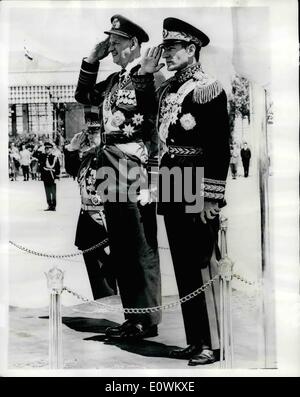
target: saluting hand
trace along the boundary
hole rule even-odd
[[[82,132],[75,134],[71,141],[69,145],[66,146],[67,150],[71,151],[75,151],[80,149],[80,148],[86,144],[88,135],[86,131],[82,131]]]
[[[104,59],[109,53],[109,35],[105,40],[97,44],[96,45],[89,56],[86,61],[89,63],[94,63],[99,60]]]
[[[159,61],[162,53],[162,49],[159,45],[158,47],[154,47],[150,48],[147,49],[146,52],[141,61],[141,67],[138,73],[138,74],[143,75],[149,73],[153,74],[154,73],[158,72],[164,65],[164,63],[162,63],[158,64]]]

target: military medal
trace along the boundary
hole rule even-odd
[[[93,195],[91,195],[91,201],[93,205],[99,205],[101,203],[101,199],[99,195],[97,194]]]

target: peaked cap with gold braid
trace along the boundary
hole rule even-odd
[[[203,104],[209,102],[220,94],[223,88],[219,81],[205,73],[199,63],[187,67],[184,69],[177,72],[174,77],[181,83],[185,83],[186,81],[191,79],[191,84],[193,84],[193,98],[194,102]],[[192,43],[199,47],[203,47],[209,44],[209,39],[207,35],[198,29],[184,21],[176,18],[166,18],[163,22],[163,46],[176,42]]]
[[[177,41],[192,42],[199,46],[203,47],[207,45],[210,41],[207,35],[198,29],[186,22],[176,18],[169,17],[169,18],[164,19],[163,24],[163,44],[167,44],[170,40],[173,41]]]

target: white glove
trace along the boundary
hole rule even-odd
[[[143,206],[152,202],[150,191],[149,189],[141,189],[139,194],[137,198],[137,201]]]

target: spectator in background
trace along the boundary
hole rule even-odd
[[[52,154],[56,156],[58,158],[60,165],[61,168],[63,165],[63,156],[62,152],[57,145],[53,144]]]
[[[44,144],[42,140],[40,138],[39,140],[35,146],[33,150],[33,157],[37,158],[38,162],[37,165],[36,176],[37,180],[41,180],[41,176],[40,167],[39,161],[42,154],[43,153],[45,152]]]
[[[250,160],[251,156],[251,152],[249,148],[248,147],[247,142],[245,142],[242,149],[241,150],[241,154],[242,162],[244,170],[244,177],[248,177],[249,171]]]
[[[239,152],[236,145],[235,144],[231,146],[230,153],[231,157],[230,158],[230,166],[232,175],[232,179],[236,179],[238,166],[239,158]]]
[[[11,181],[16,181],[18,170],[19,172],[20,164],[20,156],[18,148],[16,147],[14,142],[12,142],[11,144],[10,142],[9,153],[9,176]]]
[[[82,148],[84,148],[87,142],[87,137],[88,135],[84,129],[80,133],[75,134],[71,141],[66,143],[63,149],[64,156],[65,160],[65,169],[66,173],[73,177],[74,181],[77,177],[79,168],[81,163],[82,157]],[[86,147],[85,150],[87,150],[91,147]]]
[[[44,152],[44,144],[42,140],[39,140],[37,145],[36,150],[39,150],[40,152]]]
[[[36,179],[40,180],[39,177],[39,162],[40,154],[44,152],[43,142],[41,140],[35,139],[35,141],[34,146],[33,146],[31,151],[32,155],[32,157],[38,160],[37,162]],[[35,162],[34,160],[33,163]],[[30,167],[31,169],[31,166]]]
[[[23,173],[24,181],[28,181],[29,179],[29,170],[31,159],[31,154],[30,152],[25,145],[24,143],[20,152],[20,162],[22,169]]]
[[[55,145],[61,150],[63,148],[65,141],[63,135],[63,130],[62,132],[58,131],[57,130],[55,141]]]
[[[38,178],[38,173],[39,161],[37,156],[35,151],[34,153],[32,149],[32,153],[30,165],[30,169],[31,179],[33,180],[37,180]]]

